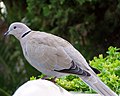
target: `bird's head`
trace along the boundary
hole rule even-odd
[[[14,22],[16,23],[12,23],[9,27],[8,30],[4,35],[4,36],[11,35],[15,36],[17,39],[21,39],[23,35],[27,32],[31,31],[31,29],[24,24],[19,22]]]

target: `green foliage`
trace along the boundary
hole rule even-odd
[[[37,77],[34,76],[30,77],[30,80],[36,80],[36,78]]]
[[[119,20],[120,14],[120,9],[119,4],[120,6],[120,1],[118,0],[114,1],[110,0],[105,1],[95,0],[69,0],[71,1],[65,0],[48,0],[50,1],[44,0],[36,0],[38,1],[32,0],[27,0],[27,5],[28,3],[27,9],[28,13],[26,15],[26,21],[33,29],[38,30],[49,32],[62,37],[69,41],[88,59],[95,54],[101,52],[103,53],[110,45],[119,46],[119,38],[120,18]],[[93,50],[95,51],[90,51]]]
[[[96,58],[98,57],[94,57],[94,58],[91,62],[90,60],[90,65],[100,70],[101,72],[98,76],[100,77],[103,82],[107,85],[114,91],[119,94],[120,94],[120,53],[119,51],[120,49],[115,47],[109,47],[107,52],[107,56],[105,57],[104,58],[102,54],[98,56],[100,57]],[[82,82],[83,81],[78,78],[78,77],[70,75],[71,76],[68,76],[61,78],[57,80],[57,83],[66,89],[72,91],[78,91],[78,90],[82,92],[93,93],[94,91],[90,89],[89,88],[87,85]]]
[[[79,50],[86,56],[84,57],[90,58],[92,51],[87,52],[87,56],[85,50],[89,50],[92,48],[88,47],[91,45],[92,46],[89,41],[88,33],[89,32],[93,31],[95,24],[95,14],[91,12],[95,6],[94,4],[98,1],[96,0],[70,0],[72,1],[64,0],[50,0],[48,1],[44,0],[40,0],[34,1],[36,0],[27,0],[28,7],[27,8],[28,13],[27,13],[26,17],[26,21],[33,29],[42,31],[49,32],[51,33],[62,37],[69,41]],[[88,12],[88,8],[90,5],[90,12]],[[84,50],[83,48],[84,45]]]
[[[69,91],[79,91],[83,93],[93,93],[94,91],[90,89],[89,88],[83,81],[82,83],[82,80],[78,77],[74,75],[69,75],[65,77],[62,77],[56,80],[57,83],[64,88]]]
[[[15,88],[17,86],[14,86],[18,83],[17,79],[18,81],[18,78],[16,78],[20,73],[21,75],[20,77],[19,75],[19,78],[23,78],[21,76],[25,76],[21,73],[23,72],[23,67],[21,67],[19,71],[19,69],[17,70],[13,70],[15,69],[19,66],[20,68],[22,61],[19,56],[20,56],[20,52],[18,51],[14,51],[19,47],[13,47],[11,43],[10,43],[6,45],[4,41],[2,39],[0,42],[1,49],[0,52],[0,69],[1,67],[0,71],[0,75],[1,73],[0,78],[0,86],[2,90],[7,90],[4,92],[7,92],[12,93],[12,92]],[[16,45],[14,41],[12,43]],[[5,85],[8,87],[3,86]],[[14,60],[14,64],[13,62]],[[11,84],[12,82],[12,86]],[[9,90],[10,89],[12,90]]]
[[[120,95],[120,53],[119,51],[120,49],[115,47],[109,47],[107,52],[105,53],[109,54],[105,57],[104,58],[102,54],[98,56],[100,57],[96,58],[98,57],[93,57],[95,58],[91,61],[90,62],[91,66],[92,66],[100,70],[101,72],[102,73],[98,75],[104,83],[108,85],[111,89],[117,93],[119,93]]]

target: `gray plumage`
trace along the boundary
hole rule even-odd
[[[28,62],[39,71],[49,76],[54,76],[58,77],[69,74],[74,74],[78,75],[81,79],[93,89],[97,91],[100,94],[104,96],[117,96],[117,94],[115,93],[108,87],[97,77],[95,72],[91,69],[93,67],[90,67],[83,56],[67,41],[59,37],[48,33],[36,31],[33,31],[24,24],[22,23],[17,22],[12,24],[11,24],[9,28],[7,33],[4,34],[6,35],[10,34],[13,35],[19,40],[22,47],[23,53]]]

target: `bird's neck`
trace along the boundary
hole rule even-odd
[[[31,31],[30,29],[29,31],[28,31],[23,34],[22,34],[21,38],[23,38],[28,35]]]

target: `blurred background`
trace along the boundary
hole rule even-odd
[[[18,87],[26,81],[32,76],[37,76],[41,74],[41,73],[36,70],[28,64],[28,62],[24,59],[21,48],[18,41],[14,38],[10,36],[6,39],[3,38],[3,33],[7,30],[9,25],[13,22],[17,21],[22,22],[26,24],[33,30],[38,30],[48,32],[59,36],[62,37],[72,43],[74,47],[80,51],[87,60],[91,60],[94,56],[98,56],[98,54],[105,54],[106,50],[110,46],[120,47],[120,0],[0,0],[0,96],[8,96],[14,92]]]

